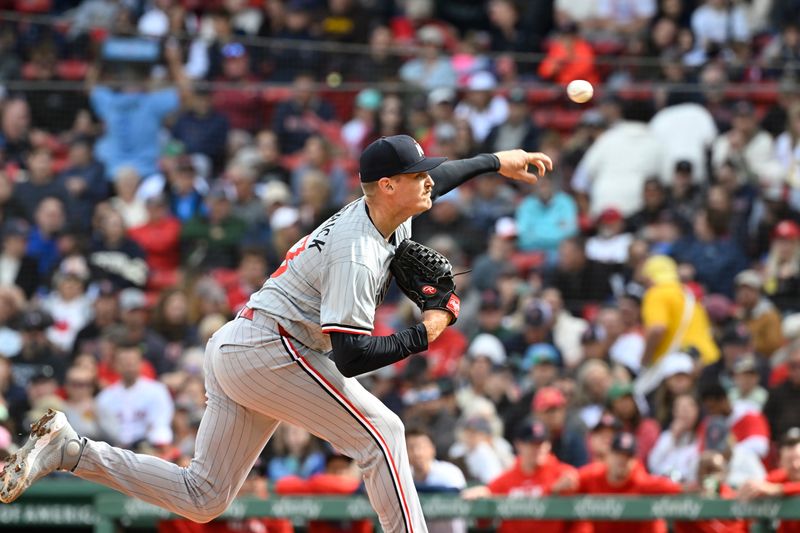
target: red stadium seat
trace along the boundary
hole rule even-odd
[[[529,103],[533,105],[541,105],[556,102],[563,97],[563,92],[560,87],[547,86],[545,87],[536,87],[529,89],[527,95]]]
[[[14,5],[14,10],[25,13],[46,13],[50,11],[52,7],[52,3],[51,0],[15,0]]]
[[[72,80],[76,81],[85,79],[89,66],[87,63],[79,60],[66,60],[58,63],[57,68],[57,74],[61,79],[68,80]]]
[[[584,111],[581,109],[563,109],[557,108],[555,109],[548,109],[538,110],[534,112],[534,120],[541,128],[549,128],[557,130],[561,132],[566,132],[575,128],[579,121]]]

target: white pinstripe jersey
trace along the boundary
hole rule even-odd
[[[398,227],[391,242],[387,242],[369,218],[364,196],[344,207],[292,247],[279,267],[258,291],[252,295],[247,305],[252,308],[262,310],[273,317],[289,334],[308,347],[323,352],[331,351],[330,333],[336,331],[371,335],[376,308],[382,300],[391,280],[389,265],[398,243],[411,236],[411,217]]]

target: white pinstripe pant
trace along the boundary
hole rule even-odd
[[[279,334],[275,322],[257,310],[252,320],[240,317],[226,324],[210,340],[206,349],[205,363],[208,404],[198,431],[195,457],[186,469],[151,456],[141,455],[100,442],[89,441],[75,472],[79,477],[106,485],[126,494],[154,504],[198,522],[207,522],[223,512],[236,495],[251,467],[281,420],[306,429],[355,459],[362,469],[369,498],[378,515],[384,532],[427,532],[408,462],[403,425],[399,418],[352,378],[344,378],[327,357]]]

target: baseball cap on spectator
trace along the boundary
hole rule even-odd
[[[206,196],[206,200],[210,202],[219,200],[232,201],[232,195],[225,186],[220,184],[211,188]]]
[[[693,170],[693,165],[691,161],[685,160],[679,160],[675,166],[675,172],[691,174]]]
[[[527,103],[527,93],[523,88],[519,87],[514,87],[509,93],[507,99],[509,103],[523,104]]]
[[[745,286],[760,291],[763,286],[763,281],[761,275],[755,270],[748,269],[743,271],[736,275],[735,280],[735,287]]]
[[[121,311],[124,312],[142,309],[147,309],[147,301],[145,293],[139,289],[135,288],[126,288],[119,293],[119,306]]]
[[[462,429],[469,430],[488,435],[492,435],[492,430],[491,425],[488,420],[482,417],[471,417],[462,423]]]
[[[9,219],[3,226],[2,233],[4,237],[22,237],[27,238],[30,233],[30,225],[25,220],[19,219]]]
[[[431,24],[424,26],[418,30],[416,36],[419,43],[424,44],[432,44],[438,46],[443,46],[445,38],[442,30],[436,26]]]
[[[773,231],[773,239],[785,239],[796,240],[800,239],[800,226],[795,222],[791,220],[784,220],[777,224]]]
[[[514,218],[510,217],[501,217],[496,221],[494,230],[496,235],[506,239],[514,238],[518,235],[517,226]]]
[[[161,155],[167,157],[174,157],[179,156],[185,153],[185,147],[183,143],[174,139],[167,142],[162,149]]]
[[[595,424],[591,428],[591,432],[598,431],[604,429],[612,429],[618,432],[622,427],[620,422],[615,416],[610,413],[603,413]]]
[[[290,202],[292,198],[291,192],[288,185],[280,181],[274,180],[268,183],[261,188],[259,196],[264,204],[269,207],[277,203],[285,204]]]
[[[622,213],[618,208],[610,207],[603,210],[598,217],[598,224],[609,224],[617,222],[622,221],[624,217]]]
[[[738,345],[740,346],[749,344],[751,337],[746,327],[741,324],[733,324],[725,329],[720,339],[720,345]]]
[[[31,377],[29,383],[35,384],[44,382],[49,381],[55,379],[55,373],[53,367],[49,365],[40,365],[36,370]]]
[[[604,340],[606,337],[606,333],[605,329],[601,326],[597,324],[589,324],[582,334],[580,339],[582,344],[587,344]]]
[[[781,438],[780,443],[781,447],[790,446],[794,446],[800,443],[800,427],[790,427],[784,434]]]
[[[446,103],[454,104],[456,101],[456,93],[452,88],[446,87],[438,87],[431,91],[428,96],[428,104],[431,106]]]
[[[635,436],[631,433],[627,432],[618,432],[614,437],[612,441],[611,450],[620,453],[630,456],[634,456],[637,451],[637,444]]]
[[[748,373],[759,373],[759,367],[758,362],[754,355],[749,354],[743,356],[734,364],[733,369],[733,374]]]
[[[43,310],[36,308],[32,308],[23,312],[20,318],[20,329],[24,331],[42,331],[53,325],[53,320],[50,314]]]
[[[468,349],[467,354],[471,359],[475,359],[479,357],[485,357],[491,361],[493,365],[500,366],[506,362],[507,357],[505,348],[500,340],[492,334],[484,333],[475,337]]]
[[[607,393],[607,400],[609,404],[619,399],[624,397],[629,396],[633,397],[634,393],[634,389],[632,384],[628,383],[623,383],[615,382],[609,389]]]
[[[724,417],[720,416],[712,416],[707,420],[705,429],[704,444],[706,450],[718,451],[723,452],[729,448],[729,432],[728,425]]]
[[[566,399],[561,390],[555,387],[544,387],[537,391],[532,401],[532,407],[534,412],[543,412],[550,409],[564,407],[567,403]]]
[[[293,207],[283,206],[275,210],[275,211],[270,218],[270,226],[273,231],[277,231],[288,228],[296,224],[299,220],[299,213],[297,209]]]
[[[679,281],[677,265],[675,261],[671,257],[663,255],[656,255],[648,258],[642,267],[642,274],[652,282],[657,285]]]
[[[493,91],[497,86],[497,82],[494,76],[490,73],[486,71],[480,71],[473,74],[470,78],[467,85],[468,90],[473,91]]]
[[[224,58],[239,58],[244,57],[247,53],[247,51],[243,44],[237,42],[233,42],[227,44],[223,46],[221,51]]]
[[[542,443],[548,441],[550,437],[547,427],[540,420],[534,420],[529,423],[522,424],[515,433],[515,440],[530,443]]]
[[[443,157],[427,157],[418,143],[411,137],[407,135],[394,135],[396,136],[383,137],[373,142],[365,148],[360,157],[360,178],[362,182],[373,182],[385,177],[393,176],[398,174],[423,172],[434,169],[447,159]]]
[[[382,96],[378,90],[371,88],[367,88],[359,92],[356,97],[355,103],[357,107],[375,111],[381,106]]]
[[[555,347],[547,343],[537,343],[528,347],[524,355],[521,365],[522,370],[527,371],[533,367],[542,364],[557,365],[559,358],[559,354]]]
[[[665,380],[678,374],[686,374],[691,375],[694,370],[694,361],[688,354],[680,352],[674,352],[665,356],[660,365],[661,379]]]
[[[545,302],[537,301],[532,301],[527,307],[524,312],[525,324],[534,327],[540,327],[546,325],[550,321],[552,314],[549,306]]]
[[[497,290],[492,288],[482,291],[481,296],[480,310],[498,310],[502,308],[501,303],[500,296]]]

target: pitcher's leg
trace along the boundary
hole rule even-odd
[[[238,404],[223,392],[215,378],[211,354],[206,353],[206,385],[208,401],[197,435],[195,456],[188,467],[182,468],[161,459],[113,447],[105,443],[88,441],[75,473],[79,477],[108,486],[126,494],[159,506],[198,522],[206,522],[221,514],[235,497],[259,454],[278,425],[278,420]],[[215,349],[211,340],[207,351]]]
[[[280,420],[300,426],[332,444],[343,453],[355,459],[363,470],[369,498],[379,516],[382,527],[387,533],[404,532],[423,533],[427,531],[408,462],[403,425],[400,419],[355,380],[342,377],[332,362],[324,356],[300,347],[304,354],[300,354],[290,339],[280,338],[254,349],[237,345],[223,346],[218,357],[218,376],[225,391],[239,403]]]

